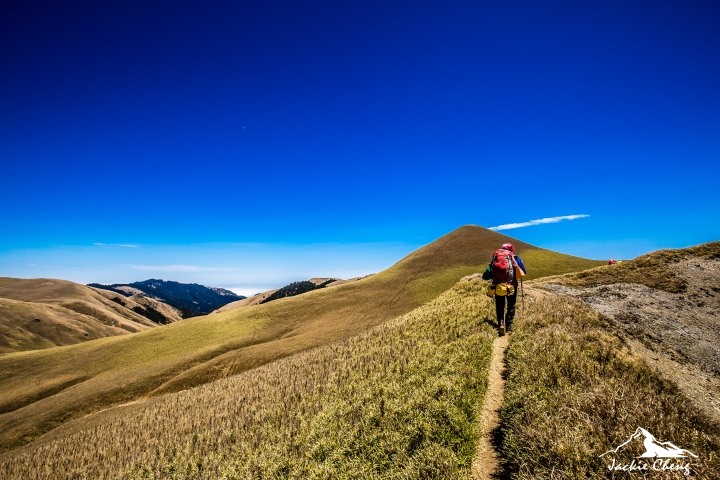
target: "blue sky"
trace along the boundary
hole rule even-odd
[[[589,216],[503,231],[537,245],[591,258],[629,258],[658,248],[679,247],[720,239],[719,201],[716,189],[720,159],[720,5],[716,2],[365,2],[29,2],[0,5],[0,275],[27,277],[52,276],[83,282],[124,282],[154,277],[252,290],[318,275],[354,276],[386,268],[410,251],[464,224],[493,226],[568,215]]]

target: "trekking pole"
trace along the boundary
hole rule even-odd
[[[521,289],[521,293],[523,308],[523,312],[525,312],[524,292],[522,277],[520,280]]]

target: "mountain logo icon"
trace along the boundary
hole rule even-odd
[[[645,452],[635,458],[685,458],[689,457],[698,458],[698,456],[688,450],[680,448],[670,442],[660,442],[648,431],[644,428],[638,427],[628,440],[621,444],[613,450],[603,453],[600,457],[613,453],[617,453],[634,443],[642,441]]]

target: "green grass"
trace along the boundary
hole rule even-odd
[[[6,306],[11,309],[19,312],[28,313],[33,312],[33,308],[29,305],[25,305],[20,303],[13,303]]]
[[[475,265],[455,265],[438,271],[432,276],[420,278],[410,283],[408,287],[412,293],[414,299],[417,303],[421,304],[431,300],[437,296],[437,292],[447,290],[457,283],[460,278],[477,273],[480,267]]]
[[[493,308],[480,282],[462,282],[429,303],[350,339],[298,354],[239,375],[123,409],[114,409],[67,425],[27,447],[8,452],[0,457],[0,468],[11,477],[56,478],[60,477],[115,478],[335,478],[342,479],[373,478],[404,479],[459,478],[468,475],[478,439],[478,416],[485,394],[495,332],[489,320]]]
[[[614,334],[611,325],[582,302],[565,297],[549,296],[531,303],[528,314],[517,319],[510,341],[507,357],[509,372],[502,411],[502,455],[512,479],[550,479],[609,478],[607,464],[611,461],[598,456],[622,444],[639,426],[647,429],[663,441],[668,440],[699,455],[692,468],[695,478],[716,478],[720,462],[720,429],[696,410],[675,386],[663,380],[640,358],[633,355]],[[615,472],[614,478],[642,478],[636,473]],[[680,474],[665,474],[661,478],[687,478]]]
[[[552,275],[559,275],[574,272],[581,272],[607,263],[603,261],[592,260],[568,255],[559,255],[555,252],[543,249],[531,249],[529,250],[521,250],[517,253],[522,259],[528,271],[528,275],[524,278],[529,281],[535,279]]]

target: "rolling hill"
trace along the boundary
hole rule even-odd
[[[483,270],[497,246],[511,240],[523,258],[532,278],[587,269],[601,263],[544,250],[481,227],[465,225],[409,255],[385,271],[362,280],[250,307],[187,320],[133,335],[100,339],[77,345],[32,352],[24,352],[0,356],[0,447],[7,449],[23,444],[73,418],[111,406],[190,388],[239,373],[314,347],[344,340],[409,311],[433,299],[451,287],[462,277]]]
[[[78,343],[100,338],[138,332],[154,327],[159,323],[167,323],[172,320],[165,317],[148,318],[149,308],[156,312],[161,310],[174,318],[174,314],[163,305],[148,306],[129,299],[120,302],[118,295],[100,291],[68,281],[55,279],[19,279],[3,277],[0,281],[0,353],[44,348]]]
[[[346,340],[299,353],[241,374],[192,389],[102,411],[70,422],[26,446],[0,454],[0,468],[12,477],[53,478],[378,478],[435,478],[463,478],[468,471],[477,435],[478,404],[483,398],[495,331],[487,319],[492,312],[491,301],[483,293],[483,284],[465,281],[417,309]]]
[[[144,296],[168,304],[181,312],[184,319],[209,313],[229,303],[241,300],[245,298],[225,289],[214,287],[208,287],[197,284],[191,284],[154,279],[144,281],[122,284],[105,285],[101,284],[89,284],[90,287],[112,291],[125,296]]]
[[[503,465],[498,478],[607,478],[611,461],[640,464],[642,449],[611,459],[602,456],[624,442],[639,426],[694,453],[687,466],[646,477],[715,479],[720,465],[720,428],[687,395],[691,392],[646,361],[658,357],[660,350],[643,359],[619,324],[597,313],[598,300],[623,301],[617,291],[602,290],[613,285],[628,289],[629,272],[640,269],[639,281],[673,271],[685,294],[698,293],[693,302],[714,301],[699,285],[714,286],[720,279],[720,243],[679,252],[663,252],[628,263],[628,272],[603,267],[565,276],[547,277],[527,285],[527,308],[516,318],[516,330],[509,337],[497,338],[492,301],[484,295],[485,284],[472,274],[425,304],[352,337],[298,353],[251,370],[190,389],[111,408],[68,422],[32,443],[0,454],[0,469],[17,478],[391,478],[497,478],[475,475],[486,410],[478,407],[497,390],[489,386],[498,345],[509,339],[508,353],[498,361],[507,364],[507,386],[499,394],[501,425],[493,437]],[[565,290],[559,296],[538,288],[558,289],[564,283],[590,281],[583,291]],[[631,479],[642,473],[613,471],[611,477]],[[304,295],[280,302],[298,302]]]

